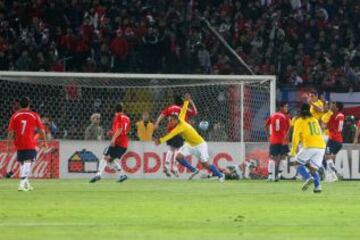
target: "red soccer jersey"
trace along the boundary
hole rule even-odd
[[[357,123],[357,127],[360,128],[360,119]]]
[[[270,136],[269,138],[270,144],[284,144],[289,126],[289,120],[284,114],[280,112],[277,112],[270,116],[266,122],[266,126],[269,127]]]
[[[175,114],[179,115],[182,107],[174,104],[167,107],[167,108],[162,111],[162,114],[167,117],[168,117]],[[188,121],[189,117],[193,117],[193,116],[197,115],[197,111],[189,108],[187,111],[185,118],[185,121]],[[176,126],[172,126],[169,122],[167,128],[168,132],[169,132]]]
[[[120,147],[127,148],[129,143],[128,134],[130,131],[130,121],[129,117],[124,114],[118,113],[116,113],[114,118],[113,121],[112,132],[114,135],[116,131],[120,128],[122,128],[122,131],[120,135],[116,138],[115,142],[115,146]]]
[[[339,112],[340,113],[334,114],[332,115],[327,125],[328,126],[329,134],[329,139],[342,143],[343,141],[342,132],[345,118],[343,114]]]
[[[9,131],[13,131],[15,139],[14,144],[17,150],[32,150],[36,148],[35,129],[44,129],[43,125],[38,114],[35,112],[28,110],[19,110],[12,115],[8,128]]]
[[[284,136],[287,136],[290,128],[291,122],[291,118],[290,114],[285,114],[286,120],[286,121],[285,129],[286,135]],[[289,144],[289,139],[286,137],[285,137],[283,142],[283,144]]]

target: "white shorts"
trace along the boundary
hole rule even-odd
[[[193,147],[186,143],[179,149],[179,153],[180,153],[186,157],[190,156],[191,155],[196,157],[202,162],[206,162],[209,160],[208,147],[206,142],[205,142]]]
[[[298,153],[295,158],[297,162],[298,162],[303,165],[310,164],[311,167],[318,169],[322,166],[322,162],[324,157],[325,151],[325,149],[313,148],[306,148],[308,149],[302,148]]]

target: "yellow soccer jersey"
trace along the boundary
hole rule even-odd
[[[329,121],[333,113],[332,111],[328,111],[322,115],[321,120],[322,123],[327,124]],[[329,132],[328,129],[325,129],[324,132],[325,135],[328,135]]]
[[[206,142],[205,141],[192,126],[185,121],[185,118],[189,103],[189,101],[184,101],[184,102],[183,106],[179,115],[179,122],[177,126],[169,133],[164,136],[164,137],[160,138],[160,143],[163,143],[167,141],[177,135],[179,135],[183,137],[186,143],[187,143],[192,146],[196,146],[204,142]]]
[[[321,118],[323,114],[324,113],[320,112],[316,111],[316,110],[313,105],[314,104],[315,106],[323,108],[324,106],[324,105],[323,101],[322,101],[318,99],[317,101],[312,104],[311,103],[310,112],[314,118],[315,117],[319,122]]]
[[[328,123],[333,113],[332,111],[327,111],[327,112],[323,114],[321,118],[321,122],[322,122],[326,124]]]
[[[299,117],[298,116],[294,116],[291,120],[290,125],[290,127],[294,127],[296,121]]]
[[[302,142],[303,148],[318,148],[325,149],[326,146],[319,123],[314,117],[309,117],[305,118],[299,118],[296,122],[294,127],[294,131],[292,139],[292,147],[290,155],[293,156],[295,155],[299,144]]]

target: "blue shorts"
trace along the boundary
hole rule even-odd
[[[128,149],[121,147],[114,146],[110,146],[104,149],[104,153],[102,153],[106,156],[110,156],[111,159],[121,159],[121,158],[126,151]]]
[[[174,137],[170,139],[166,142],[167,144],[168,145],[175,148],[179,148],[183,146],[184,144],[184,139],[179,135],[178,135],[174,136]]]
[[[17,151],[17,161],[22,162],[27,161],[31,160],[29,161],[34,161],[36,157],[37,153],[35,149],[31,150],[21,150]]]
[[[289,145],[288,144],[284,144],[283,146],[282,144],[282,155],[286,155],[290,152]]]
[[[331,155],[335,155],[341,150],[342,146],[342,143],[329,139],[327,143],[326,150],[326,154],[328,155],[333,154]]]
[[[270,144],[270,146],[269,150],[270,156],[278,156],[282,155],[284,150],[283,149],[283,145],[281,144]]]

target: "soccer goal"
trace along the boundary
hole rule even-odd
[[[0,85],[1,89],[0,102],[2,115],[0,129],[3,140],[6,136],[6,127],[10,116],[17,107],[17,101],[23,96],[29,96],[32,101],[32,108],[38,112],[41,116],[49,118],[57,127],[57,131],[53,133],[55,138],[78,140],[84,139],[85,128],[90,124],[90,116],[94,113],[101,113],[101,125],[105,131],[111,128],[114,103],[123,102],[126,113],[130,116],[133,125],[130,138],[137,141],[135,122],[139,120],[144,112],[148,112],[154,122],[162,109],[173,102],[173,96],[190,93],[198,109],[198,115],[191,119],[190,123],[210,142],[266,142],[266,134],[264,130],[264,121],[275,109],[276,80],[275,76],[211,75],[180,75],[158,74],[118,74],[96,73],[56,73],[34,72],[0,72]],[[199,129],[199,124],[202,120],[209,122],[209,127],[206,131]],[[165,132],[165,127],[162,127],[158,134]]]

